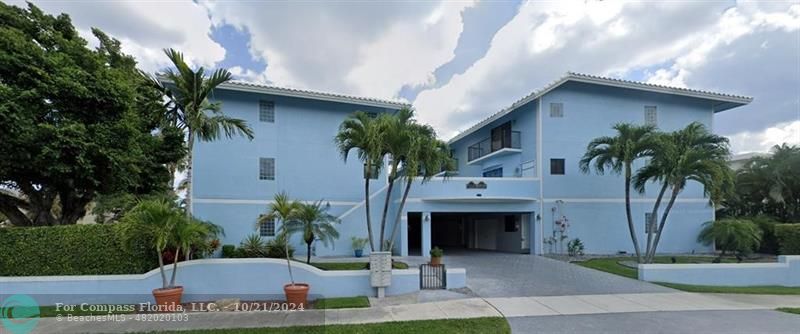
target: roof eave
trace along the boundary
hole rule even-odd
[[[391,109],[411,108],[411,105],[406,103],[399,103],[384,101],[376,101],[343,96],[336,96],[322,93],[307,91],[299,91],[287,90],[276,88],[245,85],[234,83],[223,83],[217,88],[221,89],[244,92],[268,94],[280,96],[311,99],[324,101],[359,105]]]

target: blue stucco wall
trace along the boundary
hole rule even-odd
[[[638,276],[640,280],[656,282],[717,286],[771,286],[775,285],[800,287],[800,256],[779,256],[776,263],[730,263],[708,264],[640,264],[638,268]]]

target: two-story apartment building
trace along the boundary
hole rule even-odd
[[[567,241],[580,237],[589,253],[612,253],[633,251],[625,219],[623,183],[619,175],[582,174],[577,165],[591,139],[613,133],[611,125],[622,122],[653,124],[667,132],[698,121],[713,129],[713,114],[749,103],[752,98],[570,73],[546,87],[523,98],[449,140],[458,167],[450,177],[440,177],[424,184],[415,183],[404,208],[395,252],[400,255],[425,255],[434,246],[537,254],[566,251]],[[395,102],[278,88],[244,83],[229,83],[215,94],[226,114],[247,120],[257,133],[253,142],[239,138],[195,145],[193,212],[226,228],[226,243],[236,244],[249,233],[273,236],[276,225],[256,226],[255,222],[275,193],[284,190],[295,198],[310,201],[322,199],[330,203],[331,213],[341,218],[340,238],[333,248],[316,247],[316,255],[350,255],[349,237],[366,235],[361,162],[353,158],[344,164],[332,141],[342,120],[352,111],[393,112],[406,105]],[[691,184],[677,199],[659,249],[664,253],[706,252],[709,248],[695,242],[702,223],[713,219],[714,211],[698,184]],[[636,194],[632,200],[637,232],[644,239],[646,214],[653,207],[655,186],[644,194]],[[386,194],[385,175],[372,182],[372,201],[382,200]],[[390,218],[398,211],[400,189],[394,188]],[[373,218],[379,215],[380,205],[372,205]]]

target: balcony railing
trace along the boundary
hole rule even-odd
[[[503,138],[493,141],[491,137],[484,139],[479,142],[468,147],[468,161],[472,161],[497,151],[510,148],[513,149],[521,149],[520,131],[511,131],[510,141],[508,138]]]

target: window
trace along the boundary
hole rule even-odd
[[[274,106],[275,108],[274,102],[270,101],[259,101],[259,120],[262,122],[275,123],[275,113]]]
[[[496,168],[489,170],[483,172],[483,177],[503,177],[503,172],[502,167],[497,167],[499,168]]]
[[[656,231],[656,225],[657,223],[655,217],[651,214],[653,213],[645,213],[645,233],[651,233],[651,230],[654,234]]]
[[[260,223],[259,226],[259,235],[263,237],[270,237],[275,236],[275,221],[271,219]]]
[[[565,159],[550,159],[550,174],[553,175],[564,175],[565,173]]]
[[[645,113],[645,124],[648,125],[657,126],[657,107],[655,106],[646,106],[644,107]]]
[[[366,163],[364,165],[363,163],[364,172],[364,176],[365,178],[369,177],[369,179],[378,179],[380,172],[378,166],[372,166],[371,171],[368,170]]]
[[[259,158],[259,180],[275,180],[275,158]]]
[[[550,103],[550,117],[553,118],[563,118],[563,103]]]

